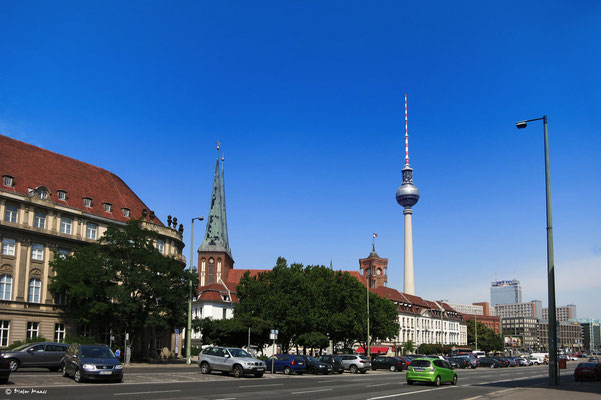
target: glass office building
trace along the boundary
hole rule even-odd
[[[492,282],[491,287],[491,306],[495,306],[501,304],[507,304],[522,303],[522,290],[519,281],[515,279],[507,281],[498,281]]]

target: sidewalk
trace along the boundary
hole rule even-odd
[[[124,364],[124,368],[137,368],[142,367],[142,368],[165,367],[194,367],[198,368],[198,356],[191,356],[191,365],[186,365],[186,358],[181,358],[160,360],[145,362],[132,362],[129,364]]]
[[[501,390],[484,396],[479,396],[480,399],[501,399],[524,400],[566,400],[567,397],[570,400],[576,400],[601,399],[601,382],[597,381],[583,382],[575,382],[572,377],[567,377],[562,379],[559,386],[551,387],[545,384],[537,387],[521,388],[513,388]]]

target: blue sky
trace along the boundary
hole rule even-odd
[[[601,289],[601,156],[600,114],[601,106],[601,4],[595,1],[468,2],[328,1],[187,1],[73,2],[3,2],[0,17],[0,133],[106,168],[118,174],[164,221],[169,213],[186,223],[185,240],[189,246],[189,218],[207,214],[218,139],[225,153],[228,217],[231,245],[237,268],[270,268],[278,256],[306,264],[333,264],[337,269],[358,270],[358,259],[369,255],[372,232],[377,232],[376,251],[389,259],[389,286],[403,290],[403,216],[394,194],[402,179],[404,122],[403,95],[408,93],[411,166],[422,198],[414,208],[415,293],[429,299],[447,299],[453,302],[489,301],[490,281],[515,277],[522,281],[524,300],[546,299],[546,255],[543,128],[539,121],[518,132],[515,121],[548,115],[549,125],[558,305],[577,304],[579,317],[601,318],[598,302]],[[197,222],[195,248],[199,245],[205,225]]]

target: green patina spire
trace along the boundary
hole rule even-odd
[[[216,161],[214,180],[210,208],[206,225],[206,230],[204,239],[199,248],[199,251],[226,252],[231,258],[231,251],[229,245],[227,229],[227,223],[225,203],[225,193],[223,177],[223,172],[220,173],[219,155]]]

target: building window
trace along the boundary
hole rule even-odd
[[[226,319],[227,313],[227,309],[224,308],[222,311],[222,319]]]
[[[211,258],[207,261],[209,261],[208,268],[208,276],[207,283],[210,284],[214,283],[214,272],[215,274],[214,267],[214,260],[215,259]]]
[[[15,250],[16,246],[15,241],[14,239],[7,238],[3,238],[2,243],[2,254],[5,255],[11,256],[15,256]]]
[[[0,300],[11,300],[12,284],[13,279],[11,275],[6,274],[2,274],[1,276],[0,274]]]
[[[42,229],[46,228],[45,227],[46,217],[46,213],[45,213],[41,211],[36,211],[34,215],[34,227]]]
[[[4,347],[9,345],[8,344],[9,334],[9,329],[10,321],[5,320],[1,320],[3,321],[0,321],[0,346]]]
[[[130,215],[130,209],[126,208],[122,208],[122,213],[124,217],[128,217],[129,219]]]
[[[64,342],[65,336],[65,327],[64,323],[55,323],[54,341],[60,343]]]
[[[70,218],[63,217],[61,220],[60,232],[64,234],[68,234],[70,235],[72,231],[72,221]]]
[[[43,261],[44,257],[44,248],[43,244],[33,243],[31,249],[31,258],[32,260]]]
[[[96,239],[97,237],[98,225],[93,223],[87,223],[86,234],[87,239],[97,240]]]
[[[92,207],[92,199],[87,197],[84,197],[83,200],[84,206],[89,208]]]
[[[39,322],[28,322],[27,325],[27,339],[31,339],[35,338],[39,336]]]
[[[48,191],[46,189],[40,188],[37,192],[39,198],[44,200],[48,198]]]
[[[85,325],[85,324],[83,325],[79,325],[78,329],[79,331],[79,335],[85,337],[91,337],[92,335],[91,329],[89,325]]]
[[[55,305],[66,305],[67,301],[67,296],[66,294],[61,292],[62,293],[54,293],[54,301]]]
[[[110,203],[103,203],[103,207],[105,212],[110,212],[108,213],[112,212],[112,204]]]
[[[13,187],[14,185],[14,177],[8,175],[4,175],[3,178],[3,184],[4,186]]]
[[[59,249],[58,252],[58,257],[64,259],[71,254],[70,250],[66,249]]]
[[[33,303],[40,303],[41,284],[41,280],[37,278],[31,278],[29,281],[29,291],[28,302]]]
[[[162,254],[164,254],[164,251],[165,241],[161,239],[158,239],[156,242],[156,247],[158,251]]]
[[[5,212],[5,221],[15,223],[17,223],[18,219],[18,207],[13,205],[6,205]]]
[[[67,200],[67,192],[62,190],[58,190],[60,191],[57,191],[57,196],[58,200],[65,201]]]

